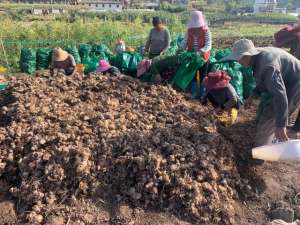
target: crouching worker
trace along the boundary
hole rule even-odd
[[[262,48],[256,48],[251,40],[243,39],[234,43],[231,54],[223,60],[234,60],[245,66],[252,67],[257,86],[252,95],[247,101],[251,103],[251,100],[262,93],[270,94],[272,100],[270,105],[266,106],[258,121],[256,135],[256,146],[259,146],[272,143],[274,138],[278,141],[287,141],[288,137],[286,128],[288,123],[288,117],[300,107],[300,61],[290,54],[281,49],[272,47]],[[297,120],[293,128],[295,137],[300,131],[300,114],[298,114]]]
[[[152,60],[150,59],[145,59],[141,61],[138,65],[137,70],[137,77],[146,82],[151,82],[157,84],[168,82],[175,73],[180,65],[180,60],[179,55],[175,55],[173,56],[159,56]]]
[[[52,61],[50,65],[50,75],[54,75],[54,70],[63,70],[67,76],[70,76],[75,74],[76,72],[76,64],[75,60],[73,56],[62,49],[60,48],[55,48],[53,52],[52,59]]]
[[[206,88],[206,97],[212,104],[216,110],[216,114],[220,121],[226,125],[230,125],[234,124],[237,119],[238,110],[241,104],[240,99],[235,90],[233,86],[229,83],[231,78],[226,72],[222,71],[215,71],[217,72],[207,74],[209,75],[203,79],[203,84]]]
[[[97,72],[103,73],[105,75],[111,75],[115,76],[120,75],[120,73],[119,69],[115,67],[110,65],[110,63],[105,60],[100,60],[99,63],[97,70]]]

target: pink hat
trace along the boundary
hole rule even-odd
[[[111,67],[111,65],[105,60],[101,60],[100,59],[99,64],[97,71],[100,72],[104,72],[110,69]]]
[[[189,22],[187,26],[188,26],[188,29],[193,28],[197,28],[204,27],[206,29],[208,28],[207,21],[206,21],[204,16],[202,12],[200,11],[193,11],[191,16],[191,20]]]

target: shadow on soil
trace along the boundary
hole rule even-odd
[[[229,127],[225,127],[219,126],[218,130],[227,140],[231,142],[235,152],[236,162],[237,168],[242,179],[244,179],[250,183],[248,184],[252,187],[253,191],[252,193],[248,191],[242,190],[239,191],[240,197],[243,200],[254,200],[258,195],[263,193],[266,188],[266,185],[264,181],[261,177],[256,171],[256,166],[262,165],[264,162],[260,160],[256,160],[252,158],[252,149],[254,145],[253,141],[255,134],[255,121],[251,120],[253,121],[239,122]]]

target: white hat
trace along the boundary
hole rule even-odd
[[[236,41],[233,45],[232,49],[232,53],[226,57],[221,60],[222,61],[230,61],[230,60],[234,61],[238,61],[244,56],[251,56],[258,55],[261,51],[261,49],[256,48],[251,40],[246,39],[243,39]]]

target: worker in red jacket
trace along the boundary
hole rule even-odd
[[[212,47],[212,36],[209,30],[207,22],[202,12],[200,11],[194,11],[189,22],[187,26],[187,31],[184,39],[182,44],[182,48],[191,51],[199,53],[204,59],[207,63],[201,68],[199,68],[199,71],[195,77],[192,83],[192,87],[193,97],[197,98],[199,97],[203,97],[205,93],[205,89],[204,86],[198,87],[203,80],[207,73],[209,63],[208,62],[210,56],[210,52]]]

